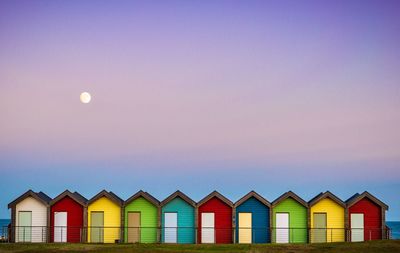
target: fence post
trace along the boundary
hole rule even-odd
[[[267,234],[269,235],[270,243],[273,243],[274,242],[274,238],[272,232],[273,234],[273,228],[271,227],[267,229]]]
[[[296,228],[289,228],[289,243],[292,243],[294,240]]]

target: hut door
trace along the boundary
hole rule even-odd
[[[92,243],[100,243],[104,242],[104,212],[91,212],[91,236],[90,238]]]
[[[289,214],[287,213],[276,213],[276,243],[289,243]]]
[[[18,225],[17,230],[16,228],[17,234],[18,242],[31,242],[32,230],[32,212],[30,211],[19,211],[18,214]]]
[[[54,242],[67,242],[67,212],[54,212]]]
[[[239,225],[239,243],[252,243],[252,213],[239,213],[238,217]]]
[[[313,216],[313,231],[312,242],[318,243],[322,243],[327,242],[327,214],[325,213],[314,213]]]
[[[202,225],[201,230],[201,242],[204,243],[215,243],[215,224],[214,213],[202,213],[201,220]]]
[[[359,242],[364,241],[364,214],[360,213],[352,213],[351,216],[351,241],[354,242]]]
[[[165,225],[165,243],[177,243],[177,225],[178,227],[177,220],[177,213],[171,213],[173,212],[167,213],[167,211],[164,215]]]
[[[128,212],[128,243],[135,243],[140,242],[140,236],[141,218],[141,213],[139,212]]]

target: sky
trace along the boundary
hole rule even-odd
[[[27,190],[43,191],[53,198],[66,189],[78,191],[89,199],[103,189],[111,190],[125,200],[142,188],[161,200],[179,189],[197,201],[216,189],[234,202],[253,189],[271,201],[290,189],[308,201],[318,193],[329,190],[345,201],[356,192],[368,191],[390,206],[386,220],[400,220],[400,14],[400,1],[337,0],[333,1],[251,1],[12,1],[2,0],[0,8],[0,218],[11,217],[6,205]],[[91,93],[92,101],[88,104],[80,103],[79,96],[84,90]]]

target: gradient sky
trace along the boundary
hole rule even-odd
[[[368,190],[389,205],[388,220],[400,220],[400,1],[338,1],[73,1],[3,1],[0,7],[0,218],[9,218],[8,203],[27,190],[43,191],[54,197],[67,188],[79,191],[89,199],[104,187],[125,199],[140,189],[148,191],[161,200],[178,188],[197,201],[215,189],[234,201],[253,189],[271,201],[287,190],[293,190],[306,200],[325,190],[330,190],[344,200],[357,192]],[[80,104],[79,93],[88,91],[93,95],[91,104]]]

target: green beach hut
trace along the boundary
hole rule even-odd
[[[147,192],[139,191],[131,197],[125,201],[124,206],[124,223],[125,227],[124,234],[124,241],[130,243],[154,243],[158,242],[158,234],[159,221],[158,217],[159,207],[159,201],[148,193]]]
[[[279,243],[307,243],[307,222],[308,222],[307,218],[308,206],[307,202],[302,199],[291,191],[285,193],[275,200],[272,204],[272,242]]]

